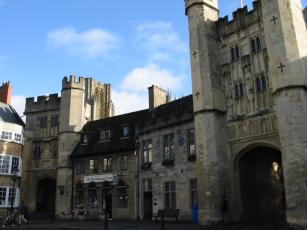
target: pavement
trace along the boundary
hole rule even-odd
[[[44,221],[42,222],[38,222],[11,227],[0,227],[0,229],[10,229],[35,230],[99,230],[105,230],[103,221],[55,221],[52,223],[49,221]],[[190,223],[186,223],[166,222],[163,230],[287,230],[291,229],[284,224],[280,224],[276,226],[272,224],[242,224],[226,225],[204,226],[194,225]],[[108,230],[162,230],[161,223],[157,223],[150,221],[108,221]]]

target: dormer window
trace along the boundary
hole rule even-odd
[[[105,129],[107,130],[101,130],[100,133],[100,141],[105,141],[110,140],[110,138],[111,134],[110,129]]]
[[[82,144],[88,144],[88,141],[89,137],[88,133],[84,133],[82,139]]]
[[[124,137],[128,137],[130,134],[130,127],[128,125],[124,125],[122,131],[122,136]]]

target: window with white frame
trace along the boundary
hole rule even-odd
[[[13,173],[14,170],[17,171],[17,175],[20,176],[21,174],[21,158],[16,156],[6,155],[0,155],[0,174],[13,175],[14,171]]]
[[[19,193],[19,188],[6,187],[0,187],[0,207],[11,207],[13,201],[13,207],[17,207],[19,202],[20,192]]]
[[[0,174],[9,174],[10,172],[10,156],[6,155],[0,155]]]
[[[6,196],[7,198],[6,194],[7,188],[5,187],[0,187],[0,206],[5,206],[7,201]]]
[[[1,135],[1,139],[6,140],[12,140],[12,132],[4,131],[2,131]]]
[[[19,172],[20,166],[20,161],[19,163],[20,159],[19,157],[12,157],[12,162],[11,173],[14,174],[14,171],[17,172],[15,171]]]
[[[13,139],[17,142],[21,143],[22,141],[22,135],[17,133],[15,133],[15,138]]]

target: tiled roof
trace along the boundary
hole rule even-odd
[[[138,131],[144,131],[144,127],[148,128],[159,128],[180,122],[185,122],[189,120],[193,120],[193,100],[191,95],[160,106],[152,110],[148,110],[148,109],[126,114],[89,122],[83,127],[83,133],[88,133],[88,143],[86,144],[79,143],[72,154],[72,158],[101,154],[116,153],[122,153],[126,151],[134,151],[135,149],[135,128],[138,127]],[[100,130],[111,129],[111,137],[109,141],[99,141],[100,135]],[[129,138],[122,138],[122,131],[123,125],[129,125],[130,129],[130,134]]]
[[[23,121],[18,114],[13,108],[13,107],[7,104],[0,102],[0,122],[4,122],[16,124],[23,126],[25,126],[24,122]]]

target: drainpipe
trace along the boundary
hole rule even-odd
[[[139,142],[139,138],[137,135],[135,144],[136,148],[136,152],[137,164],[137,173],[136,177],[137,181],[136,185],[137,193],[137,208],[136,206],[137,210],[137,220],[140,220],[140,207],[139,209],[140,203],[140,193],[139,189],[140,183],[139,179],[140,181],[139,175],[140,177],[139,162],[139,148],[140,144]]]
[[[71,209],[70,207],[71,211],[73,208],[74,194],[74,169],[75,161],[76,160],[72,159],[72,178],[71,193]]]

